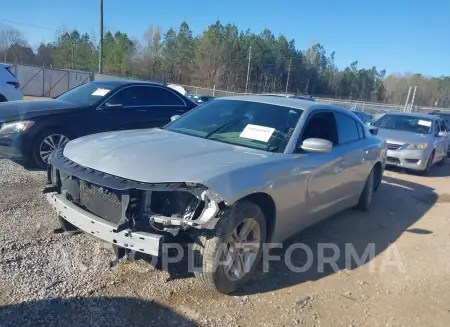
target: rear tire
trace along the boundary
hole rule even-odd
[[[372,198],[373,193],[375,188],[375,174],[374,169],[376,169],[377,168],[373,168],[370,173],[366,180],[366,182],[363,190],[361,194],[357,205],[356,206],[357,209],[365,212],[369,210]]]
[[[266,237],[266,222],[264,214],[259,206],[252,202],[248,201],[237,202],[237,203],[223,211],[215,228],[212,235],[202,234],[193,247],[195,269],[194,274],[201,282],[206,289],[220,292],[226,294],[236,291],[244,285],[253,276],[258,263],[262,255],[262,250]],[[253,242],[248,243],[258,244],[258,249],[253,248],[253,252],[247,254],[247,258],[243,255],[243,261],[248,259],[251,255],[252,259],[241,277],[234,279],[226,268],[225,259],[225,254],[235,257],[239,256],[238,246],[231,251],[230,240],[236,239],[231,235],[240,236],[243,226],[249,222],[258,228],[259,240],[255,237]]]
[[[36,139],[33,145],[32,150],[32,157],[34,161],[39,168],[46,169],[48,162],[44,159],[48,159],[54,151],[65,146],[65,145],[71,138],[66,131],[58,128],[50,128],[42,131]]]
[[[8,101],[5,96],[4,97],[1,93],[0,95],[0,103],[3,102],[7,102]]]

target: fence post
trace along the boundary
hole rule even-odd
[[[45,66],[43,62],[42,69],[42,97],[46,96],[45,95]]]
[[[67,91],[70,90],[70,74],[71,76],[70,72],[65,73],[67,74],[68,83],[67,87],[68,85]]]
[[[215,94],[216,84],[215,86],[214,84],[213,89],[213,93],[212,95],[214,98]]]
[[[16,77],[17,79],[17,58],[15,59],[14,70],[14,74]]]

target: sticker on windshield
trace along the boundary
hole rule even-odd
[[[264,142],[268,142],[275,130],[274,128],[250,124],[248,124],[241,133],[239,137],[256,140]]]
[[[93,92],[92,95],[95,96],[104,96],[111,91],[108,89],[99,88]]]
[[[418,123],[418,125],[429,127],[431,127],[431,123],[432,125],[431,121],[419,120]]]

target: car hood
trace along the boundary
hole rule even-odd
[[[428,142],[431,138],[431,134],[421,134],[410,132],[395,130],[379,128],[377,136],[382,139],[389,143],[400,144],[411,144]]]
[[[23,100],[0,103],[0,122],[14,121],[19,120],[30,119],[35,117],[49,115],[66,112],[67,111],[72,111],[77,108],[82,109],[82,107],[74,103],[62,101],[55,99],[51,100],[41,100],[31,101]]]
[[[177,182],[197,182],[207,186],[209,180],[235,169],[242,168],[273,157],[272,153],[242,147],[159,129],[147,129],[143,130],[136,130],[104,133],[88,136],[73,140],[67,144],[63,152],[64,156],[80,165],[113,175],[137,181],[152,183]]]

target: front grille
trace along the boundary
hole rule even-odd
[[[387,143],[387,147],[389,150],[393,150],[395,151],[400,149],[402,147],[400,146],[402,145],[398,144]]]
[[[60,170],[61,191],[66,197],[70,201],[85,210],[97,216],[113,223],[117,224],[122,217],[122,191],[115,190],[96,185],[72,176]]]
[[[85,181],[80,181],[80,192],[79,205],[95,215],[96,215],[108,221],[118,224],[122,216],[122,209],[121,192],[92,184]]]

